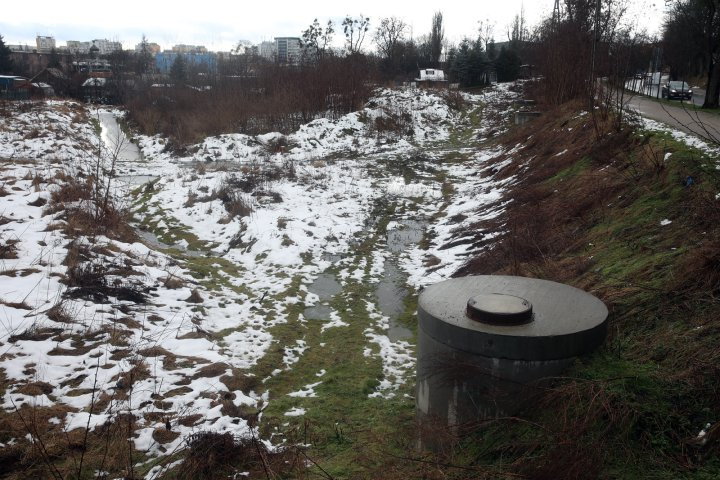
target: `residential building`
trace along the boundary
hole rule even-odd
[[[38,53],[48,53],[56,47],[56,43],[54,37],[50,36],[41,36],[37,35],[36,38],[36,45]]]
[[[92,41],[93,46],[97,48],[99,55],[104,55],[109,54],[115,51],[122,50],[122,45],[120,42],[103,39],[96,39]]]
[[[45,86],[46,85],[51,86],[53,93],[63,94],[67,92],[71,86],[71,79],[60,69],[51,67],[45,69],[30,79],[34,86],[41,87],[46,95],[49,93]]]
[[[147,42],[146,44],[145,42],[145,48],[153,55],[157,54],[158,53],[162,50],[159,44],[151,42]],[[135,47],[135,51],[136,53],[140,53],[142,51],[143,47],[143,43],[138,43]]]
[[[275,61],[282,64],[294,65],[299,63],[301,55],[301,40],[297,37],[275,37]]]
[[[261,57],[271,61],[275,61],[276,51],[276,46],[275,42],[265,41],[259,45],[259,54]]]
[[[92,48],[95,47],[95,53],[102,55],[108,54],[118,50],[122,50],[122,45],[120,42],[103,39],[97,39],[90,41],[84,41],[68,40],[66,44],[68,51],[75,54],[86,54],[90,53]]]
[[[26,78],[18,76],[0,75],[0,99],[5,100],[24,100],[30,98],[30,94],[32,86]]]
[[[84,42],[73,40],[67,40],[66,43],[67,48],[71,53],[76,54],[87,54],[92,46],[92,42]]]
[[[34,47],[32,47],[26,44],[22,45],[20,44],[8,44],[7,47],[13,52],[33,52],[37,49]]]
[[[159,73],[169,73],[172,66],[178,56],[182,55],[188,66],[194,67],[194,68],[211,72],[215,72],[217,68],[217,60],[215,55],[211,53],[187,53],[183,54],[168,50],[155,54],[155,64]]]
[[[191,45],[179,44],[172,47],[172,52],[181,54],[196,53],[206,54],[208,51],[205,46],[199,45]]]
[[[51,62],[59,62],[61,69],[68,69],[72,57],[57,50],[54,55],[52,51],[43,53],[38,53],[34,47],[28,50],[11,50],[10,57],[14,65],[14,72],[20,74],[32,77],[36,75],[49,66]]]

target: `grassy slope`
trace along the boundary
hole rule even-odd
[[[529,478],[716,478],[720,473],[717,442],[700,448],[693,440],[701,428],[720,419],[720,322],[720,302],[716,299],[720,286],[719,203],[714,194],[720,190],[720,176],[715,167],[716,159],[659,133],[638,131],[611,132],[601,125],[603,135],[598,141],[588,117],[578,117],[575,106],[565,106],[503,139],[509,146],[525,143],[504,174],[517,173],[521,181],[512,195],[515,201],[506,218],[510,231],[499,246],[472,262],[462,274],[502,272],[552,279],[590,290],[605,301],[611,309],[610,335],[603,349],[577,363],[566,379],[552,384],[534,400],[539,406],[519,415],[525,421],[507,420],[479,429],[458,453],[462,462],[488,463]],[[695,178],[696,184],[687,189],[682,182],[689,174]],[[673,223],[660,225],[667,218]]]

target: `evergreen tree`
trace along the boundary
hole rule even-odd
[[[450,74],[454,81],[464,87],[470,85],[470,48],[468,39],[464,39],[461,43],[459,48],[453,53],[453,60],[450,66]]]
[[[497,72],[498,82],[506,82],[515,80],[518,78],[521,62],[520,58],[514,48],[509,48],[503,47],[501,50],[495,63]]]
[[[171,78],[176,84],[180,84],[185,82],[187,78],[187,67],[186,62],[183,55],[178,55],[174,61],[172,65],[169,73]]]
[[[136,54],[135,71],[136,74],[141,75],[147,73],[150,69],[152,62],[152,53],[151,55],[149,44],[145,35],[143,34],[141,42],[141,46],[140,51]]]
[[[13,72],[13,62],[10,56],[11,51],[4,43],[2,35],[0,35],[0,74],[9,74]]]
[[[461,43],[459,48],[453,51],[449,57],[450,75],[452,79],[463,87],[476,86],[484,83],[484,75],[487,69],[488,61],[482,46],[482,41],[479,39],[472,41],[466,38]]]
[[[436,68],[440,66],[440,58],[441,58],[444,36],[443,17],[441,12],[436,12],[433,16],[430,36],[429,41],[429,53],[431,65]]]
[[[497,56],[497,49],[494,40],[491,40],[488,44],[486,50],[486,54],[488,58],[489,61],[493,62],[496,60]]]
[[[484,84],[484,74],[486,70],[487,63],[487,59],[483,50],[481,41],[478,39],[472,43],[469,54],[469,85],[475,86]]]

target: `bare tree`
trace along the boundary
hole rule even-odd
[[[478,37],[483,46],[484,49],[487,53],[490,43],[494,43],[494,33],[495,23],[490,21],[489,19],[479,21],[478,32]]]
[[[346,48],[350,56],[360,53],[362,46],[362,44],[369,29],[370,21],[370,17],[363,17],[361,13],[360,18],[353,18],[348,15],[345,18],[342,23],[343,29],[346,39]]]
[[[443,16],[441,12],[436,12],[433,16],[430,37],[430,57],[435,66],[439,66],[439,62],[441,57],[444,38]]]
[[[407,26],[402,20],[396,17],[383,18],[375,32],[374,40],[381,54],[386,58],[392,58],[395,54],[399,45],[404,39],[405,33]]]
[[[574,98],[588,98],[594,94],[595,81],[588,81],[591,70],[598,76],[605,76],[602,72],[594,70],[592,66],[593,48],[599,57],[599,66],[607,53],[607,45],[611,44],[619,30],[618,26],[626,10],[627,0],[600,0],[600,11],[597,11],[597,0],[564,0],[562,10],[554,23],[549,17],[539,28],[537,35],[539,39],[534,48],[536,61],[543,72],[545,89],[544,93],[546,101],[552,104],[560,104]]]
[[[324,57],[330,43],[331,43],[334,32],[334,24],[330,19],[324,29],[320,24],[316,17],[313,22],[302,34],[302,42],[304,49],[304,54],[311,55],[315,57],[318,60]]]

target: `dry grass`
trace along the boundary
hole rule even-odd
[[[61,218],[65,221],[64,228],[65,234],[71,237],[80,235],[91,236],[102,235],[125,242],[132,242],[136,240],[136,235],[127,222],[127,212],[116,209],[112,202],[104,202],[97,198],[96,185],[92,177],[78,178],[64,176],[59,180],[60,188],[52,192],[50,202],[44,213],[49,214],[61,212]]]
[[[236,132],[255,134],[277,131],[287,133],[294,131],[300,126],[329,111],[334,117],[360,108],[370,95],[373,70],[364,58],[356,57],[345,58],[329,57],[319,64],[290,69],[272,64],[257,65],[254,77],[217,78],[211,91],[199,92],[185,88],[163,89],[146,89],[128,102],[129,118],[143,133],[152,134],[163,133],[169,140],[167,149],[181,151],[187,146],[208,136]]]
[[[52,417],[62,420],[71,409],[59,406],[51,407],[33,407],[22,403],[14,412],[0,412],[0,441],[7,445],[0,450],[0,477],[15,480],[30,478],[46,479],[95,478],[93,472],[98,471],[107,471],[116,476],[135,478],[135,474],[129,466],[133,454],[131,444],[127,439],[135,427],[134,418],[126,416],[118,416],[115,421],[107,423],[90,432],[80,429],[65,432],[61,424],[56,424],[49,421]],[[48,387],[41,384],[24,387],[33,391],[47,391]],[[10,438],[17,439],[13,445],[6,444]],[[32,442],[25,439],[28,435],[32,436]]]
[[[6,260],[9,259],[18,259],[18,251],[17,244],[21,242],[17,239],[10,239],[3,241],[0,240],[0,259]]]
[[[228,214],[229,219],[237,217],[245,217],[250,216],[253,210],[252,204],[243,195],[240,190],[246,187],[245,182],[251,182],[255,187],[255,182],[251,177],[245,176],[242,182],[233,176],[227,176],[218,187],[208,196],[196,199],[197,201],[204,202],[216,200],[220,200]]]
[[[25,301],[19,302],[10,302],[0,299],[0,305],[3,305],[12,308],[26,310],[33,310],[33,308],[28,305]]]
[[[198,289],[193,289],[190,295],[185,301],[189,303],[202,303],[205,301],[204,300],[200,293]]]
[[[616,133],[613,118],[598,118],[601,131],[615,133],[596,137],[589,116],[578,117],[579,104],[569,104],[547,112],[541,122],[514,129],[503,141],[507,149],[523,144],[506,167],[493,173],[498,179],[514,176],[517,180],[508,196],[513,199],[501,217],[472,226],[477,232],[472,244],[483,251],[457,274],[512,274],[559,281],[590,291],[605,301],[613,315],[608,341],[599,354],[582,362],[569,378],[560,379],[539,389],[532,408],[518,414],[519,418],[497,426],[484,426],[471,437],[486,458],[502,460],[506,473],[532,479],[569,479],[606,478],[609,472],[664,471],[680,478],[694,469],[711,472],[707,458],[713,447],[685,446],[701,425],[692,418],[716,418],[720,399],[720,355],[715,347],[720,336],[720,241],[720,203],[715,197],[720,180],[715,172],[704,169],[694,153],[674,144],[673,162],[663,161],[669,148],[662,139],[636,136],[630,128]],[[689,171],[696,175],[696,186],[684,189],[679,186]],[[483,242],[483,231],[505,232],[490,243]],[[660,227],[661,218],[673,218],[672,225]]]
[[[186,283],[182,278],[170,274],[166,277],[160,279],[164,287],[168,289],[176,289],[183,288]]]
[[[250,473],[251,478],[284,478],[298,466],[292,461],[292,455],[288,452],[280,452],[272,453],[268,452],[263,443],[255,438],[238,438],[228,433],[204,432],[198,432],[185,439],[186,447],[184,451],[184,460],[182,468],[175,472],[177,479],[187,480],[205,478],[217,478],[229,476],[238,471],[245,471]]]
[[[541,128],[536,125],[519,128],[508,136],[506,143],[510,147],[522,142],[526,146],[513,156],[512,162],[495,174],[497,178],[519,177],[512,194],[513,202],[509,205],[505,216],[474,225],[472,229],[482,233],[474,242],[477,247],[483,247],[482,231],[505,231],[501,242],[493,241],[494,247],[468,263],[458,274],[500,272],[522,275],[537,276],[539,264],[546,278],[563,281],[573,278],[591,264],[563,258],[563,253],[577,250],[585,241],[581,235],[601,219],[606,205],[628,186],[628,179],[616,171],[627,161],[628,144],[633,144],[630,131],[607,137],[598,142],[587,143],[587,136],[591,135],[590,126],[582,121],[574,123],[572,133],[562,133],[562,141],[558,141],[558,132],[568,128],[570,114],[577,111],[577,104],[569,104],[546,114],[547,118],[555,120],[545,122]],[[586,170],[577,175],[570,175],[565,180],[562,175],[582,159],[586,159]],[[555,177],[559,182],[548,182]],[[565,149],[565,154],[556,156]],[[567,270],[568,262],[573,264]]]

